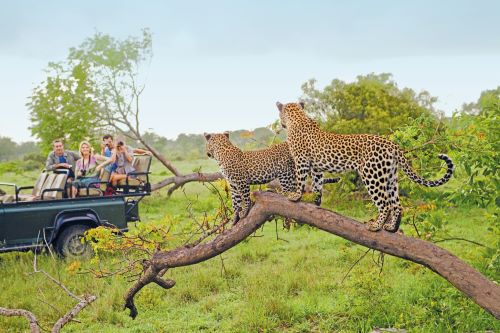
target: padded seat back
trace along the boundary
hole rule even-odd
[[[64,190],[66,185],[66,181],[68,176],[67,174],[56,174],[56,176],[50,188]],[[51,192],[47,192],[45,197],[48,195],[50,199],[62,199],[64,191],[49,191]]]
[[[133,165],[135,169],[135,172],[140,173],[142,172],[145,173],[149,172],[152,157],[149,155],[135,155],[134,158],[134,163]],[[138,174],[137,179],[144,183],[147,179],[146,175],[139,175]]]
[[[48,173],[44,171],[43,171],[38,178],[34,185],[34,187],[32,193],[33,196],[37,196],[41,195],[41,190],[48,176]]]
[[[40,197],[37,196],[30,200],[31,199],[27,198],[27,201],[30,201],[36,199],[40,199],[41,196],[43,191],[47,189],[52,188],[52,185],[58,174],[50,173],[47,177],[40,190]],[[45,191],[44,198],[45,199],[49,198],[49,193]]]

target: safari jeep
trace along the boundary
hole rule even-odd
[[[113,195],[105,195],[105,189],[109,174],[104,172],[99,182],[89,184],[86,188],[80,189],[78,196],[74,199],[68,198],[71,184],[67,182],[67,173],[55,172],[42,172],[33,186],[19,187],[14,184],[0,183],[0,187],[11,194],[0,195],[0,252],[33,250],[51,246],[62,256],[86,256],[92,253],[90,246],[81,240],[86,230],[100,226],[107,226],[116,228],[118,232],[127,230],[127,223],[140,221],[138,205],[141,200],[150,193],[149,170],[151,162],[151,156],[145,155],[136,155],[134,161],[136,171],[128,174],[129,177],[121,182]]]

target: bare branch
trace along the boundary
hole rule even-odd
[[[1,307],[0,308],[0,315],[9,317],[16,316],[22,316],[26,318],[29,322],[30,328],[31,333],[40,333],[40,328],[36,317],[32,312],[22,309],[9,309]]]
[[[69,322],[76,316],[77,316],[79,312],[91,303],[97,299],[97,297],[92,295],[88,295],[90,296],[84,296],[79,303],[78,303],[69,311],[55,323],[53,327],[51,332],[54,333],[59,333],[62,328],[65,325]]]

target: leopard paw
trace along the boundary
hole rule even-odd
[[[392,212],[389,219],[388,218],[389,222],[385,224],[384,224],[383,228],[387,231],[392,232],[394,233],[398,231],[401,221],[402,216],[401,211],[395,211],[397,212]]]
[[[232,222],[233,226],[234,225],[240,220],[240,215],[237,211],[234,215]]]
[[[295,202],[300,200],[302,196],[300,193],[295,192],[293,193],[289,193],[287,196],[287,198],[291,201],[295,201]]]
[[[373,220],[373,219],[368,222],[368,230],[374,232],[378,231],[382,229],[382,224],[377,220]]]
[[[393,233],[397,231],[397,226],[393,224],[384,224],[383,229],[389,232],[393,232]]]

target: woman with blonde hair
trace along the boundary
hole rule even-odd
[[[75,171],[76,178],[72,185],[71,197],[74,198],[76,197],[79,188],[85,188],[91,183],[100,181],[99,177],[101,169],[108,164],[112,162],[111,160],[103,156],[98,154],[94,154],[91,144],[87,141],[82,141],[79,146],[79,153],[81,158],[78,161],[77,159]],[[103,163],[98,164],[97,161],[103,161]]]

